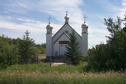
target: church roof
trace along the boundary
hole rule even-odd
[[[65,24],[54,34],[52,38],[56,38],[55,37],[58,33],[59,32],[63,29],[65,25],[68,25],[77,35],[81,38],[80,34],[78,34],[68,23],[66,24]]]
[[[55,43],[62,35],[66,35],[69,39],[70,38],[69,35],[64,32],[53,42]]]
[[[81,39],[80,33],[79,35],[78,32],[74,31],[76,30],[74,29],[68,24],[72,30],[76,33],[77,33],[77,34]]]
[[[68,18],[67,13],[66,11],[66,16],[64,17],[65,21],[65,23],[52,37],[54,43],[58,38],[62,36],[63,32],[64,33],[69,36],[70,34],[70,32],[71,34],[73,30],[74,31],[78,39],[82,39],[82,38],[69,24],[69,16]]]

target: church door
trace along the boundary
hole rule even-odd
[[[59,56],[64,56],[64,55],[66,51],[66,47],[69,42],[70,41],[59,41]]]

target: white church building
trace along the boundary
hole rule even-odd
[[[80,35],[74,30],[75,29],[71,27],[69,23],[69,17],[67,15],[67,13],[65,17],[65,22],[63,26],[53,35],[52,36],[52,31],[53,27],[50,25],[50,21],[49,23],[46,27],[47,31],[46,36],[46,58],[56,57],[61,58],[59,57],[64,57],[64,55],[66,51],[66,47],[69,42],[70,35],[72,32],[73,30],[75,33],[76,37],[79,44],[79,48],[81,49],[79,49],[83,56],[87,56],[88,54],[88,27],[85,22],[85,20],[83,24],[82,24],[80,29],[82,29],[81,35]]]

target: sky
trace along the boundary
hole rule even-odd
[[[88,36],[89,48],[91,48],[98,44],[102,43],[106,43],[107,38],[105,37],[109,35],[109,33],[104,23],[104,18],[108,18],[111,17],[116,19],[117,16],[123,18],[124,14],[126,10],[126,0],[0,0],[0,35],[4,34],[5,36],[13,38],[23,38],[24,33],[27,29],[30,33],[30,37],[34,39],[35,43],[40,44],[45,43],[46,41],[46,27],[48,23],[48,18],[51,17],[51,25],[53,28],[53,35],[62,27],[65,21],[64,19],[66,11],[68,11],[69,20],[69,24],[81,35],[81,30],[82,32],[81,26],[83,23],[84,22],[83,17],[86,16],[86,22],[88,26]]]

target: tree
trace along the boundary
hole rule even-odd
[[[106,37],[109,39],[107,39],[107,43],[105,44],[95,45],[97,46],[89,50],[88,65],[87,69],[94,69],[95,71],[108,70],[116,70],[114,71],[125,70],[126,68],[126,52],[125,54],[126,48],[126,26],[123,27],[122,25],[122,21],[118,16],[116,21],[115,21],[111,18],[105,19],[105,23],[109,32],[110,32],[110,35]]]
[[[35,46],[34,41],[29,37],[29,33],[30,32],[26,31],[24,37],[22,41],[20,41],[19,46],[19,63],[23,64],[32,63],[36,62],[38,58],[37,55],[38,52],[36,51],[38,51],[36,47]]]
[[[125,54],[126,48],[126,43],[125,45],[126,41],[126,32],[125,30],[126,26],[122,27],[121,24],[122,26],[122,20],[118,17],[117,16],[117,21],[114,22],[112,18],[106,19],[105,18],[105,23],[109,32],[110,32],[110,36],[108,36],[108,39],[107,44],[109,45],[109,49],[112,51],[109,51],[109,59],[107,63],[109,67],[115,70],[124,70],[126,67],[126,60],[125,62],[126,58],[126,52]]]
[[[18,61],[18,50],[17,46],[11,43],[11,41],[12,39],[5,37],[1,36],[3,37],[0,37],[0,69],[6,68],[6,67],[17,63]]]
[[[75,35],[75,33],[73,30],[71,34],[70,33],[70,37],[69,42],[67,47],[66,45],[67,51],[65,55],[67,59],[69,64],[71,64],[75,65],[79,64],[82,56],[79,50],[79,45],[77,41],[77,39]]]

